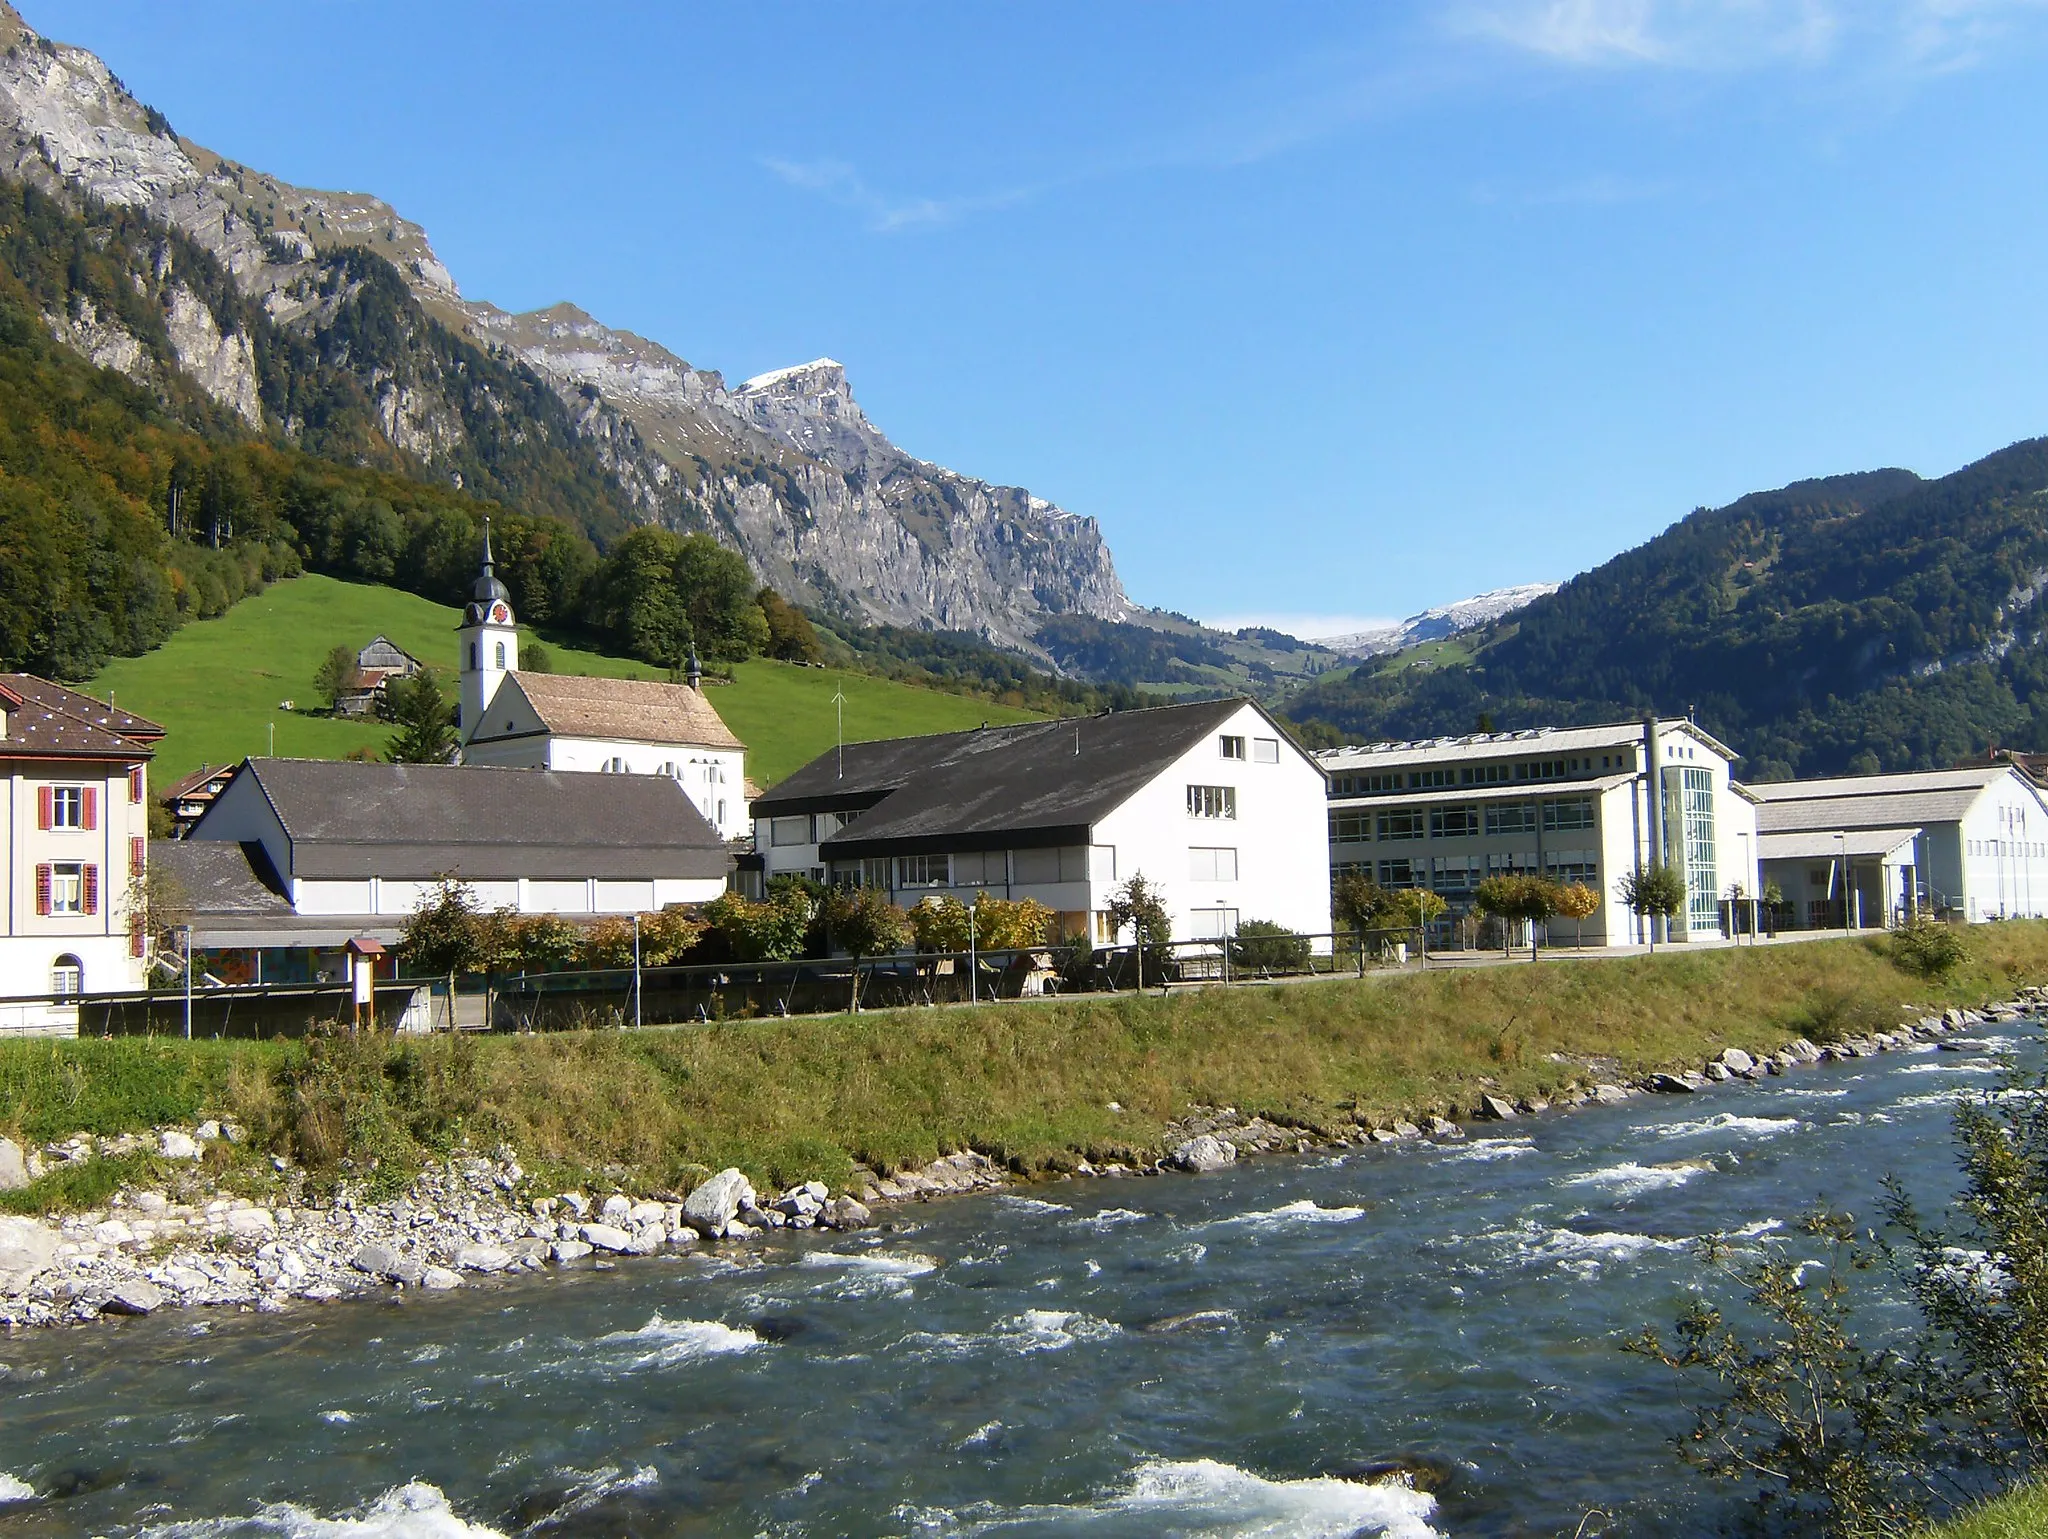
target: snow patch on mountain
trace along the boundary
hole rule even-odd
[[[1500,588],[1449,604],[1427,609],[1403,620],[1345,635],[1313,638],[1319,644],[1349,657],[1366,658],[1387,654],[1421,642],[1444,639],[1495,622],[1534,601],[1558,591],[1559,583],[1529,583]]]

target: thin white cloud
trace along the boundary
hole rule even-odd
[[[1214,618],[1202,622],[1215,629],[1232,632],[1247,627],[1257,626],[1276,630],[1303,640],[1348,636],[1367,631],[1398,626],[1401,620],[1376,616],[1260,612]]]
[[[1836,0],[1473,0],[1447,13],[1446,26],[1453,36],[1490,42],[1558,66],[1577,68],[1644,68],[1719,73],[1775,68],[1847,68],[1861,75],[1948,72],[1982,63],[1993,45],[2048,10],[2043,0],[1867,0],[1859,5]]]
[[[875,233],[893,233],[948,224],[967,214],[1012,206],[1030,197],[1033,188],[1012,188],[984,194],[950,198],[916,197],[895,199],[875,191],[853,166],[837,160],[802,162],[769,157],[762,163],[785,183],[862,214],[867,227]]]

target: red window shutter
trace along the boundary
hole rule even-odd
[[[88,915],[96,915],[98,911],[99,887],[99,866],[92,864],[88,864],[83,867],[83,912]]]
[[[97,815],[98,805],[98,788],[94,786],[87,786],[82,789],[81,803],[82,807],[82,829],[93,830],[98,827]]]
[[[143,958],[146,954],[146,939],[142,922],[138,916],[130,920],[130,955],[135,958]]]
[[[46,832],[52,828],[54,817],[54,788],[42,785],[38,790],[38,828]]]
[[[130,872],[134,875],[143,871],[146,860],[146,839],[142,836],[130,836]]]
[[[49,863],[41,863],[36,866],[36,898],[37,912],[39,916],[48,916],[51,912],[52,880],[52,869]]]
[[[145,772],[143,767],[138,765],[130,768],[128,775],[129,797],[131,804],[140,804],[144,799],[144,786]]]

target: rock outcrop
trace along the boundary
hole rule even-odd
[[[1026,649],[1038,622],[1057,613],[1123,619],[1129,607],[1098,525],[1017,488],[999,487],[918,460],[898,449],[865,418],[839,365],[827,359],[761,376],[733,389],[654,342],[605,326],[571,304],[517,315],[463,296],[422,229],[373,196],[299,188],[178,137],[164,116],[136,100],[97,56],[38,36],[0,0],[0,172],[62,195],[143,211],[210,251],[274,324],[315,332],[361,285],[331,261],[351,248],[390,263],[420,307],[408,326],[442,326],[523,366],[553,389],[608,482],[616,518],[708,530],[743,552],[759,577],[791,596],[862,621],[963,631]],[[456,476],[479,453],[454,380],[395,370],[386,358],[356,363],[385,438],[429,471]],[[257,358],[246,331],[223,328],[196,294],[172,284],[164,313],[176,366],[217,404],[250,425],[297,434],[302,424],[265,418]],[[54,335],[93,361],[147,383],[154,372],[148,349],[115,319],[93,312],[45,317]],[[490,410],[517,414],[521,403],[498,395]]]

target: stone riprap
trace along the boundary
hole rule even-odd
[[[10,1328],[86,1321],[105,1314],[140,1315],[171,1306],[233,1306],[268,1311],[382,1287],[447,1290],[478,1279],[619,1256],[642,1256],[722,1243],[748,1244],[780,1230],[853,1230],[873,1224],[875,1207],[985,1190],[1015,1179],[981,1153],[964,1151],[886,1176],[858,1167],[848,1189],[835,1196],[823,1182],[809,1181],[764,1201],[740,1170],[719,1171],[680,1199],[572,1192],[538,1196],[510,1150],[489,1158],[464,1156],[425,1171],[402,1198],[372,1202],[344,1188],[328,1200],[265,1203],[224,1195],[186,1204],[154,1191],[123,1191],[106,1208],[50,1220],[0,1216],[0,1324]],[[1652,1073],[1629,1083],[1593,1071],[1556,1099],[1557,1108],[1619,1103],[1646,1093],[1701,1093],[1718,1083],[1759,1080],[1825,1061],[1863,1057],[1925,1044],[1966,1047],[1970,1028],[2033,1016],[2048,1006],[2048,988],[2027,988],[2013,999],[1978,1010],[1914,1011],[1899,1027],[1818,1045],[1802,1037],[1764,1055],[1729,1046],[1696,1070]],[[1211,1172],[1250,1156],[1467,1136],[1449,1116],[1289,1127],[1230,1107],[1198,1107],[1166,1126],[1157,1161],[1073,1162],[1062,1175],[1108,1177]],[[209,1123],[99,1141],[83,1134],[32,1151],[0,1147],[0,1171],[9,1149],[31,1179],[62,1163],[146,1149],[183,1161],[215,1140],[243,1137],[232,1124]],[[1491,1121],[1540,1114],[1553,1102],[1508,1098],[1484,1080],[1467,1115]]]

